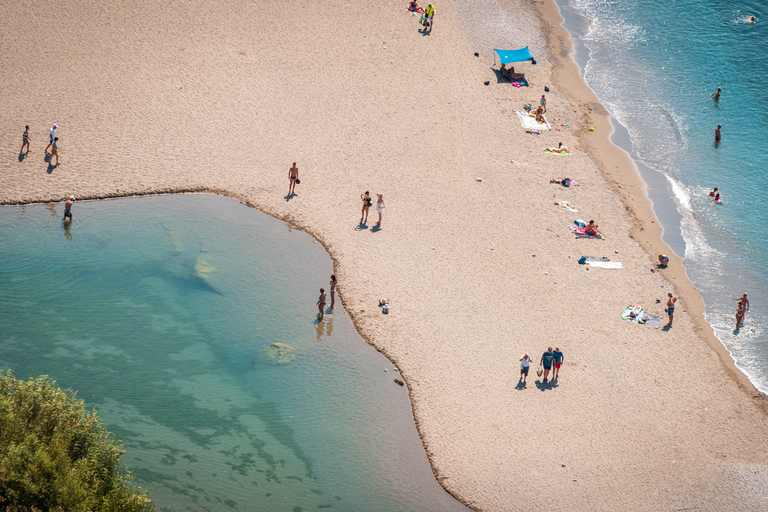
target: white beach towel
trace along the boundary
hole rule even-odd
[[[595,267],[609,269],[622,269],[624,268],[621,262],[596,261],[590,261],[588,262],[591,267]]]
[[[523,128],[530,130],[553,130],[547,121],[546,123],[546,118],[544,115],[545,122],[540,124],[534,117],[530,117],[528,113],[517,111],[514,112],[518,117],[520,121]]]
[[[571,212],[578,212],[578,210],[573,207],[570,203],[566,202],[560,202],[556,204],[558,204],[564,209]]]

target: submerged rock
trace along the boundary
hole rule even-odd
[[[209,258],[201,253],[197,258],[194,268],[194,272],[197,277],[204,280],[208,280],[210,274],[217,270],[209,263]]]
[[[274,364],[278,364],[282,365],[287,364],[292,361],[295,357],[290,346],[282,343],[274,343],[269,347],[263,348],[262,354],[265,361]]]

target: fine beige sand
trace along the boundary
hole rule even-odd
[[[539,64],[520,64],[531,86],[518,89],[497,81],[490,46],[475,36],[477,16],[464,2],[439,2],[433,32],[425,36],[401,0],[359,5],[338,1],[63,1],[53,4],[32,0],[15,3],[0,19],[0,204],[61,201],[74,193],[80,200],[179,191],[206,191],[232,196],[314,234],[333,258],[341,299],[363,338],[394,361],[407,382],[416,422],[437,479],[451,493],[474,510],[768,510],[768,419],[765,400],[736,369],[702,317],[703,303],[675,257],[668,270],[654,271],[655,252],[667,252],[641,182],[626,154],[609,144],[610,121],[569,57],[571,45],[553,1],[477,2],[473,9],[505,9],[516,36],[496,44],[509,49],[529,45]],[[566,358],[557,384],[542,386],[532,371],[525,389],[518,385],[520,355],[529,351],[537,362],[548,345],[560,347]],[[635,303],[660,316],[669,290],[680,296],[672,330],[659,330],[620,320],[623,307]],[[526,136],[513,112],[539,99],[548,84],[548,117],[558,131]],[[375,210],[366,228],[358,225],[361,192],[383,193],[387,205],[381,229],[374,230]],[[574,218],[597,220],[606,240],[576,240],[568,229]],[[60,125],[61,165],[53,169],[42,157],[52,123]],[[581,255],[606,256],[623,263],[624,270],[587,269],[576,262]],[[299,194],[287,201],[288,169],[295,160],[300,170]],[[21,160],[18,154],[24,124],[31,125],[31,153]],[[561,141],[574,150],[570,157],[545,154],[542,149]],[[549,180],[567,175],[581,184],[565,190]],[[392,310],[384,316],[376,305],[385,296]],[[580,212],[570,213],[553,204],[570,201]],[[318,287],[328,285],[326,275],[317,277]]]

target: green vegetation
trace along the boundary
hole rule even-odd
[[[121,471],[119,460],[123,453],[122,447],[114,442],[112,434],[103,428],[95,412],[86,412],[84,402],[75,398],[75,392],[62,390],[47,376],[31,378],[26,381],[16,380],[10,370],[0,373],[0,488],[0,509],[9,512],[24,510],[57,511],[154,511],[154,506],[142,489],[133,489],[130,474]]]

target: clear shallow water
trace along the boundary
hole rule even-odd
[[[665,228],[665,239],[675,248],[678,231],[685,241],[685,268],[707,303],[706,317],[740,366],[761,391],[768,392],[768,227],[768,190],[763,182],[768,160],[764,145],[768,132],[768,97],[765,71],[768,67],[768,6],[763,2],[724,3],[703,0],[612,2],[596,0],[558,0],[569,30],[576,39],[577,61],[582,67],[585,79],[615,118],[629,131],[632,158],[666,177],[666,193],[674,200],[680,216],[669,216],[656,209]],[[749,292],[751,307],[744,327],[735,332],[735,297]],[[725,204],[717,207],[709,198],[708,192],[718,185]],[[716,125],[722,124],[723,138],[719,147],[713,143]],[[752,14],[757,15],[757,25],[736,23]],[[709,98],[719,85],[723,90],[719,104]]]
[[[98,410],[105,424],[126,446],[124,460],[161,510],[220,511],[242,510],[299,511],[467,510],[436,484],[414,426],[406,391],[395,384],[392,364],[360,339],[339,304],[335,314],[318,323],[314,312],[319,288],[327,286],[332,267],[326,251],[308,235],[232,200],[212,195],[182,195],[76,203],[72,227],[62,226],[63,204],[0,207],[0,368],[11,368],[19,378],[46,373]],[[290,345],[294,359],[279,365],[264,352],[275,342]]]

